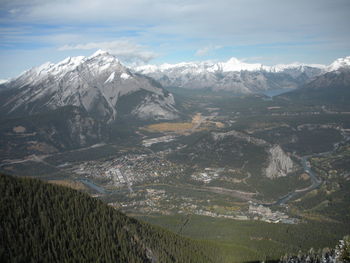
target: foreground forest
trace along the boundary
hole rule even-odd
[[[90,197],[86,194],[70,189],[45,183],[39,180],[0,175],[0,262],[7,262],[221,262],[219,254],[210,244],[202,243],[186,238],[128,217],[98,200]]]

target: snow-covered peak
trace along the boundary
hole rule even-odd
[[[262,69],[263,65],[259,63],[245,63],[241,61],[234,57],[232,57],[226,62],[218,63],[221,67],[223,72],[251,71],[257,71]]]
[[[157,72],[167,72],[176,70],[185,73],[195,73],[200,74],[206,72],[214,72],[218,71],[227,72],[237,72],[246,70],[249,71],[257,71],[263,68],[263,64],[255,63],[251,64],[249,63],[245,63],[233,57],[226,62],[219,62],[217,63],[209,61],[203,62],[183,62],[174,64],[170,64],[166,63],[158,66],[154,65],[146,65],[135,68],[136,71],[145,74],[149,74]]]
[[[94,54],[92,54],[89,58],[99,57],[98,56],[110,55],[107,51],[101,49],[97,50]]]
[[[322,70],[325,70],[327,66],[326,66],[322,64],[308,64],[296,62],[288,64],[278,64],[274,66],[268,67],[265,66],[266,71],[272,72],[276,73],[281,72],[288,70],[297,70],[301,72],[304,72],[306,68],[314,68]]]
[[[39,66],[26,71],[13,81],[20,81],[20,86],[38,83],[48,78],[53,78],[57,81],[63,78],[66,74],[75,70],[83,70],[83,68],[88,68],[91,73],[98,76],[102,72],[106,72],[106,74],[110,74],[114,71],[120,72],[119,74],[126,71],[126,69],[119,61],[116,57],[103,50],[97,50],[92,56],[86,57],[83,56],[71,57],[66,58],[56,64],[50,63],[52,62],[47,62]]]
[[[217,63],[208,61],[206,62],[184,62],[173,64],[168,64],[168,63],[157,66],[158,65],[146,65],[135,68],[135,71],[145,74],[151,74],[159,72],[163,73],[176,71],[180,71],[183,73],[188,73],[188,72],[200,74],[200,73],[209,72],[213,73],[218,72],[223,72],[260,71],[270,72],[275,73],[284,72],[290,70],[295,70],[303,72],[308,68],[314,68],[323,71],[327,69],[327,65],[317,64],[308,64],[296,62],[288,64],[278,64],[273,66],[269,66],[258,63],[247,63],[240,60],[232,56],[228,61],[224,62],[217,62]],[[345,65],[346,63],[350,64],[350,57],[345,58],[337,60],[337,64]]]
[[[99,50],[91,56],[87,57],[82,56],[76,57],[69,57],[55,64],[50,63],[46,63],[38,67],[33,68],[25,72],[17,78],[11,80],[7,86],[17,92],[15,96],[6,102],[4,106],[9,114],[29,110],[30,114],[39,112],[43,109],[56,109],[64,106],[71,105],[82,108],[110,122],[115,120],[117,115],[117,103],[123,97],[138,91],[143,90],[147,96],[151,96],[156,102],[152,100],[153,105],[158,105],[163,111],[171,113],[177,116],[176,109],[166,101],[168,96],[161,87],[145,76],[135,75],[126,67],[121,64],[117,58],[107,52]],[[146,107],[143,112],[149,111],[147,116],[152,116],[157,113]]]
[[[199,65],[199,63],[191,62],[183,62],[175,64],[170,64],[166,63],[161,65],[160,68],[162,71],[171,70],[169,69],[184,68],[197,68]]]
[[[38,75],[40,75],[44,74],[48,72],[50,68],[51,68],[56,64],[54,64],[50,62],[47,62],[37,67],[35,67],[30,70],[25,72],[25,73],[30,72],[32,72]]]
[[[0,84],[4,84],[4,83],[8,82],[8,80],[2,79],[0,79]]]
[[[48,73],[52,75],[56,75],[64,73],[71,71],[75,69],[80,65],[86,61],[86,58],[83,56],[78,56],[76,57],[69,57],[54,65],[51,65],[47,72]]]
[[[350,56],[346,56],[348,57],[340,58],[339,58],[332,63],[332,64],[328,66],[327,70],[329,71],[333,71],[338,70],[341,68],[346,68],[350,67]]]

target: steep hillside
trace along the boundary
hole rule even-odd
[[[1,104],[1,110],[5,115],[14,116],[30,115],[60,108],[66,106],[74,106],[79,107],[93,116],[106,121],[111,122],[115,121],[118,115],[117,109],[118,103],[134,93],[140,91],[144,91],[143,96],[139,98],[134,108],[128,113],[136,118],[145,119],[172,119],[177,118],[177,112],[173,96],[162,88],[159,84],[144,76],[131,73],[129,69],[122,65],[117,58],[106,52],[99,50],[89,57],[70,57],[56,64],[46,63],[38,67],[33,68],[25,72],[18,77],[4,84],[3,85]]]
[[[35,179],[20,179],[15,177],[0,175],[0,191],[1,195],[0,202],[0,262],[7,262],[215,262],[221,262],[216,250],[208,245],[187,239],[170,232],[130,218],[103,203],[84,194],[67,188],[47,184]]]
[[[6,155],[12,156],[36,154],[43,154],[89,146],[93,144],[107,142],[111,139],[119,138],[119,130],[136,123],[140,123],[150,121],[171,120],[179,118],[181,114],[173,95],[162,87],[159,83],[146,76],[131,72],[128,68],[121,64],[117,58],[106,52],[100,50],[88,57],[70,57],[56,64],[48,63],[32,68],[21,75],[0,85],[0,148],[5,150]],[[128,132],[131,136],[133,131]]]
[[[347,106],[350,98],[350,59],[349,57],[346,59],[338,59],[328,67],[331,71],[317,77],[312,81],[304,85],[299,89],[280,95],[280,97],[288,100],[315,104],[332,105],[339,107]]]

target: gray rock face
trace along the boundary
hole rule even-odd
[[[269,162],[267,167],[265,170],[265,174],[267,177],[272,179],[275,178],[286,176],[295,170],[295,165],[291,158],[287,155],[286,154],[279,145],[273,145],[269,150]]]
[[[157,97],[151,101],[153,106],[143,106],[141,111],[135,108],[134,113],[135,117],[144,118],[160,117],[173,119],[177,117],[177,112],[172,95],[167,92],[158,84],[152,80],[142,75],[133,73],[119,62],[113,55],[103,51],[98,51],[90,57],[76,57],[68,58],[56,64],[47,63],[43,65],[29,70],[17,78],[4,84],[6,91],[11,91],[11,95],[4,101],[2,101],[2,110],[10,115],[22,115],[39,113],[60,108],[66,106],[75,106],[83,109],[91,115],[108,122],[113,122],[118,117],[117,104],[127,96],[140,90],[144,91],[145,97]],[[162,113],[158,114],[155,107]],[[143,105],[148,101],[142,101]]]

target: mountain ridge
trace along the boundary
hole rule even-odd
[[[320,64],[308,64],[302,63],[280,64],[273,66],[267,66],[260,63],[246,63],[234,57],[225,62],[185,62],[174,64],[163,64],[158,66],[152,65],[145,65],[134,68],[135,71],[149,76],[157,80],[165,87],[178,87],[190,89],[205,89],[209,88],[216,91],[223,90],[230,91],[240,94],[245,94],[258,93],[265,90],[282,89],[290,90],[295,89],[314,79],[315,77],[340,68],[350,66],[350,57],[347,57],[338,59],[328,66]]]
[[[176,119],[178,115],[174,99],[172,94],[166,91],[159,85],[152,80],[139,74],[134,74],[115,57],[107,52],[99,50],[89,57],[69,57],[55,64],[49,63],[45,63],[40,66],[32,68],[19,76],[3,84],[3,90],[7,91],[7,99],[3,98],[2,105],[2,111],[9,115],[16,114],[21,115],[33,114],[47,110],[51,110],[70,105],[79,107],[99,118],[112,122],[116,120],[117,116],[117,105],[120,99],[138,91],[143,90],[147,93],[139,103],[143,104],[147,103],[151,110],[145,113],[146,108],[139,104],[138,110],[129,113],[137,118],[146,119]],[[151,108],[153,107],[160,109],[158,114]]]

